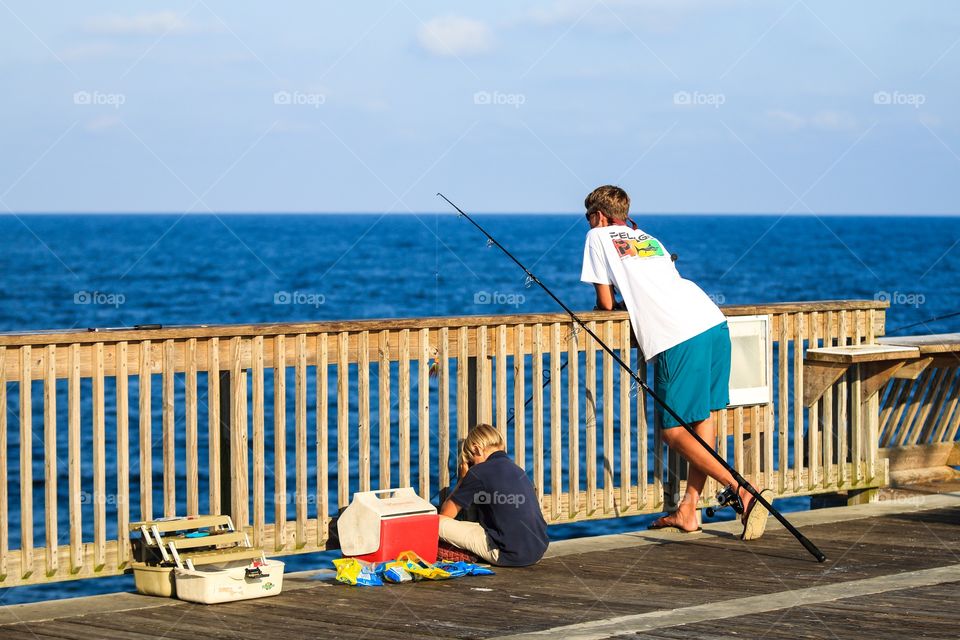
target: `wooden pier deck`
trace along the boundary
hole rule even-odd
[[[642,532],[557,542],[538,566],[522,569],[497,569],[497,576],[369,588],[350,587],[332,582],[330,571],[290,576],[281,595],[263,600],[208,606],[126,594],[0,608],[0,637],[11,640],[57,638],[310,638],[323,637],[392,638],[400,636],[452,638],[531,637],[599,638],[642,637],[667,638],[883,638],[918,637],[957,638],[960,628],[960,483],[954,482],[894,494],[895,500],[792,514],[792,520],[828,555],[828,562],[818,565],[788,534],[773,523],[763,540],[741,543],[731,523],[707,526],[701,535]]]

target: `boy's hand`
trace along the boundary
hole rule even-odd
[[[470,465],[465,461],[461,459],[458,469],[458,477],[463,478],[467,473],[470,467]]]

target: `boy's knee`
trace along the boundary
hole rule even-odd
[[[671,427],[662,429],[662,438],[667,445],[671,446],[680,439],[685,431],[682,427]]]

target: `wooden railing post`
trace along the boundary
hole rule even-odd
[[[236,514],[231,513],[232,495],[232,467],[231,444],[231,377],[229,371],[219,371],[219,426],[220,460],[219,469],[220,489],[218,514],[231,514],[232,519]],[[235,521],[235,527],[239,525]]]
[[[479,413],[479,400],[477,390],[477,385],[480,378],[478,367],[478,359],[475,355],[468,358],[468,363],[466,370],[468,379],[467,384],[468,393],[467,402],[468,429],[477,425]],[[457,442],[458,450],[461,442]]]
[[[681,496],[681,481],[686,479],[687,462],[681,456],[672,449],[668,448],[668,478],[663,490],[664,511],[673,511],[678,510]]]

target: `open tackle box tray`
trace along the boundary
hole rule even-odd
[[[169,518],[131,523],[131,532],[139,532],[139,537],[131,537],[134,559],[132,564],[137,591],[146,595],[173,596],[189,601],[209,604],[277,595],[282,589],[284,562],[266,559],[261,549],[252,547],[246,533],[235,530],[231,518],[225,515],[202,515]]]

